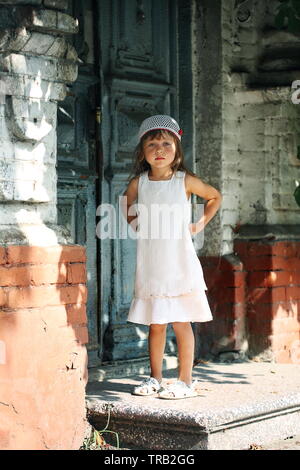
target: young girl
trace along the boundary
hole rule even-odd
[[[135,176],[130,181],[124,194],[127,198],[127,222],[140,233],[155,219],[144,217],[128,215],[129,209],[136,200],[151,213],[151,209],[174,204],[191,208],[190,195],[195,194],[208,201],[205,206],[204,214],[196,224],[189,224],[186,217],[176,213],[175,224],[182,229],[181,237],[170,237],[166,239],[161,236],[155,238],[150,236],[137,238],[137,258],[134,296],[129,310],[128,321],[149,326],[149,348],[151,376],[133,389],[132,394],[147,396],[157,393],[159,398],[174,399],[196,396],[195,384],[192,380],[192,371],[194,356],[194,335],[190,322],[203,322],[213,320],[205,292],[207,288],[203,276],[203,272],[190,235],[200,232],[213,217],[219,208],[222,200],[221,194],[211,186],[203,182],[184,166],[181,139],[182,132],[178,124],[172,117],[165,115],[156,115],[143,120],[139,130],[139,143],[136,149]],[[178,380],[174,384],[162,388],[162,367],[166,338],[167,323],[172,323],[178,348],[179,372]]]

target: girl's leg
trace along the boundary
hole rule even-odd
[[[191,324],[188,322],[174,322],[173,327],[176,337],[178,351],[179,367],[179,375],[178,379],[184,382],[189,385],[192,383],[192,372],[194,357],[194,348],[195,342],[194,335]]]
[[[151,369],[151,376],[157,379],[158,381],[162,381],[162,371],[163,357],[165,348],[166,340],[166,334],[167,324],[151,324],[150,327],[148,343],[149,345],[150,365]]]

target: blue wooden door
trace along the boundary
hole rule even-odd
[[[72,0],[69,4],[67,13],[79,20],[79,33],[67,39],[76,50],[79,57],[78,76],[77,80],[70,84],[68,92],[64,101],[59,103],[58,111],[57,142],[57,162],[58,184],[57,205],[58,223],[69,230],[72,242],[85,246],[87,258],[87,286],[88,290],[87,309],[89,340],[88,349],[90,367],[99,365],[99,320],[101,307],[100,290],[100,274],[98,268],[98,240],[95,232],[96,220],[97,196],[99,184],[99,141],[97,117],[97,112],[99,104],[99,75],[94,57],[94,51],[91,30],[93,23],[94,6],[92,0]]]
[[[101,177],[101,204],[112,204],[117,208],[119,199],[125,190],[133,161],[133,153],[137,131],[142,120],[152,114],[170,114],[179,119],[178,79],[178,8],[177,1],[161,0],[125,0],[102,0],[99,4],[99,29],[101,60],[101,131],[103,150],[103,173]],[[148,327],[127,323],[127,316],[133,293],[135,268],[136,242],[131,239],[101,239],[101,318],[100,322],[101,354],[103,361],[130,359],[146,356],[148,352],[147,339]],[[172,332],[169,332],[167,351],[173,349]]]

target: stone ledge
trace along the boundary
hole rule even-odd
[[[25,57],[30,57],[31,55],[61,58],[75,62],[77,62],[78,58],[76,50],[64,37],[57,37],[50,34],[29,31],[24,27],[17,30],[7,30],[0,32],[0,50],[6,53],[10,52],[19,53],[23,53]]]
[[[66,227],[51,224],[19,224],[19,226],[7,225],[0,225],[0,245],[10,246],[8,245],[41,246],[66,245],[74,243],[70,233]]]
[[[78,20],[65,13],[63,13],[53,10],[41,8],[35,8],[31,6],[17,6],[9,7],[0,5],[0,25],[1,29],[7,29],[12,28],[12,29],[25,27],[30,30],[54,33],[59,34],[76,34],[79,30]]]
[[[33,56],[13,53],[9,54],[5,53],[0,53],[0,66],[2,70],[10,74],[21,75],[25,75],[28,77],[36,77],[38,73],[40,77],[57,82],[72,82],[76,80],[78,72],[77,67],[77,62],[60,58],[53,58],[49,59],[39,56]]]
[[[100,430],[105,426],[107,419],[107,405],[111,406],[110,430],[116,431],[119,435],[121,446],[144,449],[166,450],[197,449],[220,450],[224,449],[245,450],[252,444],[265,444],[300,432],[300,402],[298,365],[250,362],[228,364],[206,363],[194,367],[193,376],[200,380],[199,397],[182,400],[162,400],[155,396],[143,397],[131,395],[131,389],[144,377],[139,377],[107,380],[103,382],[90,382],[87,387],[87,405],[89,421]],[[175,380],[176,374],[171,371],[165,376],[169,382]]]
[[[296,225],[283,225],[279,224],[261,225],[254,225],[248,224],[240,227],[239,231],[235,238],[236,241],[240,239],[247,240],[251,239],[254,240],[258,240],[260,239],[272,242],[278,240],[300,240],[300,226],[295,224]]]
[[[13,96],[33,98],[48,101],[64,101],[66,94],[66,86],[65,82],[61,83],[42,79],[39,77],[31,78],[24,75],[10,75],[0,72],[0,79],[1,80],[7,95]]]

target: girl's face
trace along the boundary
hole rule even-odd
[[[174,160],[176,153],[176,146],[174,138],[168,133],[164,133],[155,137],[150,136],[143,142],[143,150],[146,161],[152,166],[156,168],[164,168],[170,166]]]

